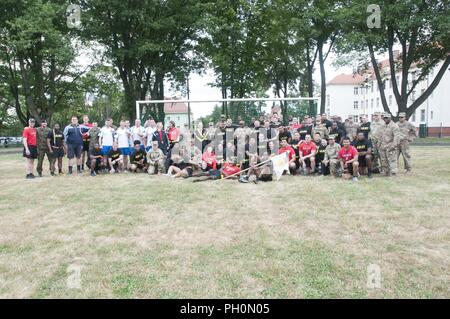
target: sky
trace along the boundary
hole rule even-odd
[[[200,75],[192,73],[190,77],[190,100],[202,100],[221,99],[221,92],[219,88],[209,86],[208,83],[214,82],[214,75],[212,70],[208,70],[206,74]],[[209,115],[213,110],[215,103],[191,103],[191,109],[194,119],[196,119],[202,116]],[[353,68],[349,67],[336,69],[332,64],[334,57],[330,55],[325,67],[326,71],[327,83],[336,76],[342,73],[351,73]],[[186,96],[180,96],[178,92],[170,91],[165,95],[172,98],[173,96],[187,98]],[[316,83],[320,83],[320,73],[318,67],[314,75],[314,79]],[[273,95],[268,92],[271,97]]]

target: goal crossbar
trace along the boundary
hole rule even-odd
[[[278,98],[275,97],[271,98],[234,98],[230,99],[196,100],[183,99],[153,100],[146,100],[136,101],[136,112],[137,118],[140,118],[140,104],[158,104],[167,103],[171,104],[180,103],[212,103],[235,102],[262,102],[269,101],[267,102],[280,101],[318,101],[320,104],[320,97],[302,97],[282,98]]]

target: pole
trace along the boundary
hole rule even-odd
[[[188,126],[190,130],[191,128],[191,111],[190,102],[188,102]],[[188,73],[187,82],[187,93],[188,101],[190,101],[190,88],[189,79],[189,75]]]

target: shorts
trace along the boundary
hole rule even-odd
[[[314,167],[311,167],[311,160],[312,159],[308,158],[304,160],[304,162],[306,166],[307,167],[312,169]]]
[[[64,155],[64,150],[61,146],[61,148],[53,148],[53,153],[51,154],[51,158],[60,158],[64,157],[65,153]]]
[[[273,180],[273,178],[271,174],[262,174],[259,178],[259,180],[264,182],[268,182]]]
[[[362,167],[367,167],[366,159],[365,156],[359,156],[358,158],[359,166]]]
[[[123,148],[119,148],[119,149],[124,157],[125,156],[131,155],[131,151],[130,147],[125,147]]]
[[[83,146],[82,151],[85,152],[89,152],[90,147],[90,143],[89,140],[87,141],[84,140],[83,142]]]
[[[108,155],[112,148],[112,146],[102,146],[102,153],[104,156]]]
[[[186,167],[184,170],[187,172],[188,176],[188,177],[192,177],[193,173],[193,171],[192,167]]]
[[[25,148],[24,146],[23,153],[23,157],[25,157],[29,159],[36,159],[38,157],[38,153],[37,146],[31,145],[28,146],[28,147],[30,154],[31,155],[27,155],[26,152]]]
[[[67,144],[67,155],[69,159],[73,159],[74,157],[78,158],[82,157],[81,156],[82,145],[76,144]]]

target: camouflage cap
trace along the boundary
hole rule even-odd
[[[383,118],[391,118],[391,114],[386,112],[386,113],[383,114]]]
[[[381,112],[374,112],[374,115],[377,116],[381,116]]]
[[[400,118],[405,117],[406,117],[406,113],[404,112],[400,112],[398,115]]]

